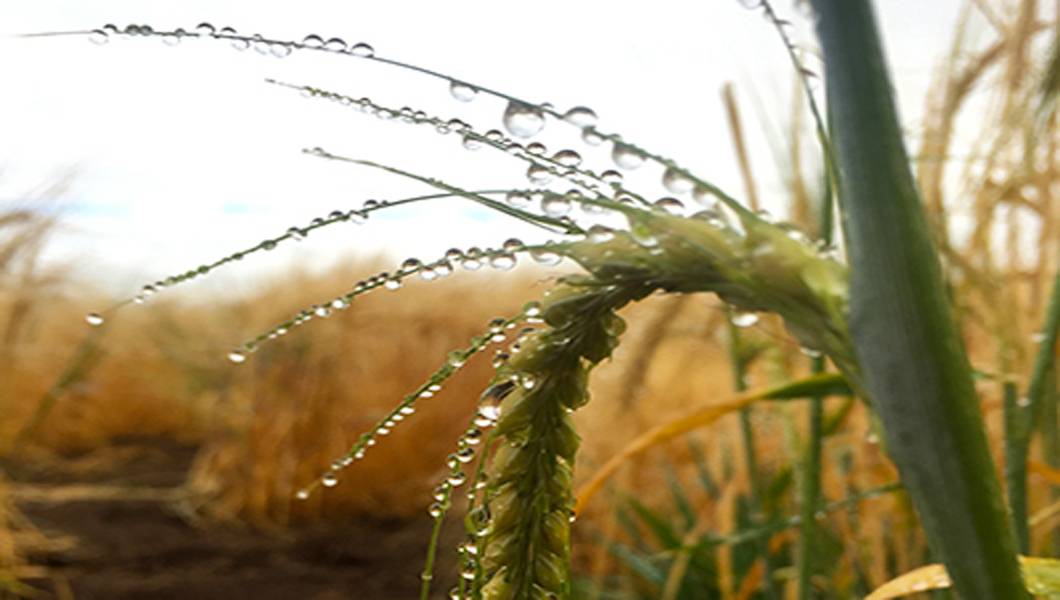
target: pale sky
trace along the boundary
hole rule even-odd
[[[0,6],[0,73],[6,92],[0,96],[0,203],[25,205],[24,192],[73,171],[71,189],[56,201],[66,226],[52,254],[120,293],[132,294],[142,282],[193,267],[334,210],[356,208],[364,200],[430,193],[422,184],[301,155],[302,147],[321,146],[337,153],[384,162],[469,188],[526,187],[525,164],[488,149],[468,153],[454,136],[440,136],[429,129],[385,121],[263,83],[266,77],[313,85],[399,107],[406,105],[441,116],[462,118],[481,131],[499,127],[504,102],[481,95],[469,104],[451,99],[446,83],[355,58],[300,51],[281,59],[231,49],[225,41],[190,41],[168,48],[159,38],[119,40],[97,47],[83,37],[12,39],[7,34],[92,29],[108,23],[192,29],[201,21],[296,42],[311,33],[371,44],[379,55],[416,64],[533,101],[554,103],[561,110],[580,104],[592,107],[600,117],[599,128],[671,157],[740,198],[743,193],[718,92],[726,80],[735,83],[765,204],[778,204],[784,190],[760,120],[767,116],[776,128],[789,120],[792,71],[776,34],[759,15],[730,0],[635,2],[631,1],[291,2],[5,0]],[[244,284],[255,275],[292,263],[321,267],[356,253],[435,258],[450,246],[497,245],[515,233],[530,241],[542,235],[455,199],[381,214],[366,226],[344,226],[244,263],[200,289]],[[905,122],[914,134],[929,77],[947,47],[960,3],[956,1],[893,0],[877,2]],[[611,168],[607,148],[592,149],[579,141],[576,129],[552,121],[537,139],[553,150],[576,148],[594,170]],[[668,195],[658,182],[662,169],[649,165],[627,175],[626,183],[650,197]],[[778,11],[797,23],[796,38],[811,47],[807,21],[787,2],[777,1]]]

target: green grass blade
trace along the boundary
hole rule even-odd
[[[1027,599],[1016,560],[1016,543],[1007,522],[1000,487],[997,481],[967,359],[945,291],[941,268],[909,166],[873,11],[867,0],[813,0],[825,62],[827,93],[832,120],[851,270],[851,332],[867,391],[881,417],[890,451],[918,512],[932,551],[946,564],[959,596],[970,599]]]

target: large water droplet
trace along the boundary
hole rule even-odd
[[[672,193],[677,194],[685,194],[692,191],[695,186],[693,181],[676,167],[668,167],[665,171],[662,177],[662,182],[665,188]]]
[[[552,179],[552,174],[549,168],[543,165],[537,164],[532,164],[527,171],[527,178],[533,185],[547,185]]]
[[[612,152],[612,159],[618,167],[628,170],[633,170],[643,165],[646,159],[644,155],[631,146],[615,141]]]
[[[465,83],[454,80],[451,81],[449,90],[452,97],[457,100],[463,102],[469,102],[475,99],[478,93],[477,89]]]
[[[211,24],[207,22],[203,22],[194,27],[194,33],[202,37],[207,37],[215,35],[216,31],[215,27]]]
[[[577,106],[568,110],[564,115],[564,120],[580,127],[586,127],[594,125],[597,120],[597,114],[591,109],[584,106]]]
[[[570,213],[572,206],[572,202],[569,196],[557,194],[548,194],[542,201],[541,206],[546,215],[553,217],[561,217]]]
[[[303,45],[310,48],[322,48],[324,45],[324,40],[318,35],[314,34],[310,34],[305,37],[302,41]]]
[[[246,353],[240,350],[232,350],[227,356],[228,360],[233,363],[239,364],[245,362],[247,357]]]
[[[90,312],[85,317],[85,322],[89,325],[93,327],[98,327],[104,324],[105,320],[103,316],[96,312]]]
[[[542,130],[545,124],[545,117],[539,108],[530,105],[512,101],[505,110],[503,117],[504,126],[512,135],[522,138],[528,138],[534,136]]]
[[[598,224],[593,224],[587,231],[588,238],[595,243],[601,243],[609,241],[614,238],[614,230],[606,226]]]
[[[353,55],[364,58],[369,58],[374,56],[375,52],[374,48],[371,45],[361,42],[354,45],[349,51]]]
[[[339,481],[337,474],[333,472],[329,471],[321,477],[321,484],[325,487],[331,488],[336,486]]]

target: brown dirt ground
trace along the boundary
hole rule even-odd
[[[29,562],[44,567],[42,578],[26,582],[56,599],[96,600],[171,599],[265,600],[400,599],[418,597],[419,579],[430,522],[426,516],[409,522],[372,522],[365,520],[322,528],[267,534],[251,530],[192,524],[172,499],[185,477],[196,449],[167,441],[137,441],[108,450],[108,459],[87,457],[48,468],[4,463],[18,508],[49,542],[29,550]],[[443,598],[453,567],[443,562],[437,571],[433,597]],[[454,522],[448,529],[451,533],[459,526]],[[441,552],[440,561],[452,552]]]

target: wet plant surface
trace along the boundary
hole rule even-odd
[[[181,487],[196,449],[165,440],[131,440],[97,455],[84,456],[59,470],[8,466],[16,504],[25,517],[49,539],[33,549],[32,561],[48,568],[45,577],[26,582],[59,598],[98,599],[226,599],[253,598],[257,599],[410,598],[418,594],[423,545],[432,523],[426,518],[381,522],[364,519],[320,527],[274,533],[237,528],[199,527],[188,513]],[[453,571],[449,565],[441,573]]]

